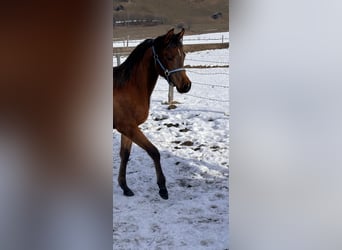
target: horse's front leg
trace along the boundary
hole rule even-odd
[[[134,194],[131,190],[127,185],[126,180],[126,173],[127,163],[129,159],[130,153],[131,152],[132,140],[122,134],[121,135],[121,143],[120,154],[121,160],[119,174],[118,178],[118,182],[123,191],[124,195],[127,196],[133,196]]]
[[[162,170],[160,162],[160,154],[158,150],[147,138],[141,131],[138,127],[134,128],[133,128],[129,131],[130,135],[129,135],[133,142],[135,143],[145,150],[153,160],[155,166],[157,179],[157,183],[159,187],[159,192],[160,196],[164,199],[168,199],[168,192],[165,183],[165,177]]]

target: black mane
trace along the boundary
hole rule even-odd
[[[125,62],[120,65],[116,67],[113,67],[113,71],[114,87],[119,87],[123,85],[124,83],[130,79],[132,71],[134,67],[143,57],[147,49],[151,47],[153,44],[153,39],[146,39],[146,40],[139,44],[131,53],[125,61]]]

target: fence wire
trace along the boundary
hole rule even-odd
[[[204,85],[205,86],[218,87],[225,88],[229,88],[229,86],[224,85],[212,84],[202,83],[194,81],[192,81],[193,84]]]
[[[220,102],[224,102],[228,103],[230,101],[228,100],[222,100],[214,98],[205,97],[201,96],[198,96],[187,93],[186,95],[189,96],[202,99],[213,101]]]
[[[221,64],[228,64],[228,62],[216,61],[207,60],[195,59],[190,58],[186,59],[187,62],[191,61],[198,62],[211,63],[215,63],[220,65]]]
[[[200,75],[229,75],[229,73],[225,72],[211,72],[201,73],[190,69],[186,69],[187,72],[189,72]]]

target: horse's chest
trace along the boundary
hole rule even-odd
[[[129,123],[133,123],[137,125],[139,125],[143,123],[147,120],[149,112],[149,103],[143,102],[136,100],[134,100],[129,103],[127,102],[122,103],[117,109],[121,114],[122,119],[121,120]]]
[[[134,116],[133,116],[135,119],[137,123],[137,124],[141,124],[145,122],[147,120],[149,112],[149,105],[147,104],[148,105],[137,106],[134,112]]]
[[[147,95],[139,92],[138,92],[130,98],[130,109],[131,109],[130,113],[131,116],[135,121],[138,125],[143,123],[144,122],[145,122],[148,117],[149,112],[149,108],[150,104],[149,103],[149,99]]]
[[[136,126],[141,124],[145,122],[148,117],[149,111],[149,98],[148,98],[140,92],[135,89],[130,89],[130,91],[127,90],[126,92],[119,90],[115,91],[113,96],[114,100],[114,113],[115,119],[114,126],[121,127],[125,127],[134,125]]]

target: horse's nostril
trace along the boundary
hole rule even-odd
[[[191,87],[191,82],[188,83],[184,86],[186,86],[185,91],[186,92],[190,91]]]

